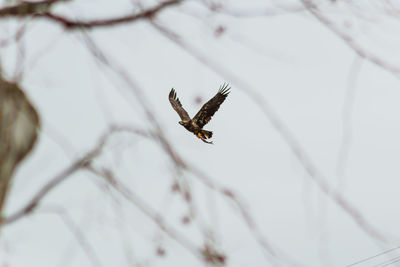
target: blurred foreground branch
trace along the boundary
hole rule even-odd
[[[133,22],[142,19],[149,19],[153,17],[158,13],[164,9],[171,6],[178,4],[182,2],[182,0],[170,0],[161,3],[153,7],[140,12],[135,14],[129,15],[108,19],[100,19],[88,21],[78,20],[71,20],[66,17],[50,13],[45,13],[37,16],[45,18],[58,23],[70,30],[78,28],[83,28],[90,29],[102,27],[108,27]]]
[[[58,2],[68,1],[70,0],[45,0],[47,1],[31,2],[19,2],[18,4],[7,7],[5,7],[0,9],[0,17],[23,17],[31,15],[35,15],[45,13],[49,11],[50,7],[54,4]]]
[[[18,165],[29,153],[32,149],[36,141],[38,134],[37,132],[40,124],[38,114],[23,91],[18,84],[6,81],[0,72],[0,218],[1,218],[13,175]]]

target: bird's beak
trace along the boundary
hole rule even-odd
[[[181,121],[178,122],[180,123],[178,124],[183,125],[183,122]]]

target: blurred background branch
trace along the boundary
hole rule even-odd
[[[0,8],[0,54],[4,71],[0,74],[0,210],[2,230],[0,247],[26,242],[34,254],[45,246],[38,240],[57,237],[54,247],[58,252],[70,235],[90,266],[103,266],[123,262],[122,266],[182,265],[237,266],[247,265],[298,266],[344,265],[364,257],[346,247],[357,245],[364,254],[378,255],[375,250],[382,250],[397,243],[396,229],[388,219],[398,220],[391,205],[398,200],[398,194],[385,194],[397,185],[391,178],[398,174],[396,135],[399,131],[397,98],[398,80],[380,76],[380,69],[399,78],[399,62],[393,50],[389,56],[384,53],[391,43],[382,37],[395,37],[386,19],[397,20],[400,7],[390,1],[377,2],[371,6],[351,1],[218,1],[101,1],[94,3],[82,1],[47,0],[33,2],[17,1]],[[218,115],[212,127],[216,127],[216,146],[203,147],[179,131],[167,100],[167,92],[174,86],[183,88],[181,95],[194,98],[187,110],[196,109],[212,84],[218,84],[222,81],[232,84],[232,93],[224,112]],[[326,226],[312,220],[311,215],[297,206],[302,194],[311,200],[304,208],[312,210],[314,204],[326,203],[317,211],[327,216]],[[14,254],[0,250],[0,264],[7,264],[7,258],[18,264],[24,249],[10,246]],[[335,253],[336,257],[320,259],[313,253],[319,245]],[[84,265],[77,255],[64,265]],[[44,213],[57,215],[62,221],[52,222]],[[356,108],[356,86],[363,96]],[[360,68],[363,59],[373,65]],[[46,263],[58,261],[47,254]],[[386,263],[395,263],[398,256],[394,256]],[[351,235],[356,241],[341,240]],[[57,148],[49,144],[49,139],[55,141]],[[379,126],[368,127],[372,120]],[[62,222],[63,228],[56,228]]]

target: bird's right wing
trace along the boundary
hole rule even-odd
[[[183,108],[181,103],[174,89],[175,88],[172,88],[169,94],[169,100],[171,104],[174,109],[178,114],[180,117],[182,121],[189,121],[190,119],[189,115],[188,114],[184,108]]]

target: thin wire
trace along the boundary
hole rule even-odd
[[[388,250],[375,255],[358,261],[349,265],[344,266],[347,267],[349,267],[354,266],[358,264],[362,263],[377,257],[388,253],[398,249],[400,248],[400,246],[393,248]]]
[[[397,257],[396,257],[388,261],[382,263],[380,263],[384,265],[380,265],[380,264],[373,266],[375,267],[379,267],[377,266],[382,267],[387,266],[395,263],[400,261],[400,256]]]

